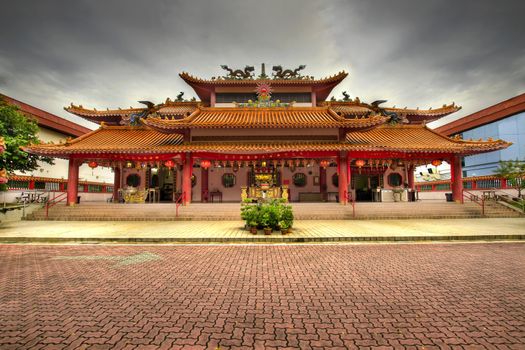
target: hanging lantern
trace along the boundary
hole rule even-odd
[[[6,184],[8,181],[7,175],[7,171],[4,169],[0,169],[0,184]]]
[[[200,163],[201,168],[206,169],[208,169],[211,165],[211,161],[209,160],[202,160]]]
[[[174,161],[170,159],[171,160],[168,160],[165,162],[164,163],[165,166],[169,168],[173,168],[175,166],[175,162]]]
[[[356,166],[360,168],[364,166],[365,164],[365,160],[361,159],[359,159],[355,161]]]
[[[436,167],[442,164],[442,161],[438,159],[434,159],[436,160],[432,160],[431,164]]]
[[[133,162],[129,161],[127,161],[126,164],[126,168],[132,168],[133,166]]]
[[[319,163],[322,168],[325,169],[330,165],[330,162],[327,160],[324,159],[319,162],[321,163]]]
[[[88,164],[89,167],[93,169],[97,167],[98,167],[98,163],[95,161],[90,161]]]

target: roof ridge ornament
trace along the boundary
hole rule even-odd
[[[277,65],[272,67],[272,69],[275,73],[272,74],[275,80],[276,79],[296,79],[300,80],[302,79],[306,79],[310,78],[307,76],[303,76],[298,72],[306,68],[306,65],[301,65],[297,68],[292,70],[293,69],[285,69],[284,71],[281,65]]]
[[[255,69],[254,66],[250,66],[246,65],[244,69],[244,70],[239,69],[235,69],[235,70],[230,68],[226,65],[221,65],[221,68],[227,71],[229,73],[221,78],[223,78],[229,80],[238,80],[253,79],[254,75],[253,73]]]

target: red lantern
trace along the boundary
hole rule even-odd
[[[434,159],[436,160],[432,160],[431,164],[436,167],[442,164],[442,161],[438,159]]]
[[[327,160],[321,160],[320,162],[320,166],[325,169],[329,166],[330,162]]]
[[[174,161],[170,159],[171,160],[167,160],[164,164],[165,166],[169,168],[173,168],[175,165]]]
[[[6,184],[8,181],[7,175],[7,171],[4,169],[0,169],[0,184]]]
[[[211,165],[211,161],[209,160],[202,160],[200,163],[201,168],[206,169],[208,169]]]
[[[97,167],[98,167],[98,163],[95,161],[90,161],[88,164],[89,167],[93,169]]]
[[[363,159],[359,159],[355,161],[356,166],[358,166],[360,168],[364,166],[365,165],[365,161]]]

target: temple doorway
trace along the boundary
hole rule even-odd
[[[161,202],[173,202],[174,189],[176,188],[176,171],[173,169],[165,167],[161,167],[157,169],[152,169],[152,174],[151,179],[150,188],[158,188]]]
[[[381,186],[381,181],[379,180],[383,177],[377,174],[372,175],[368,174],[352,174],[353,187],[355,190],[356,197],[356,201],[374,201],[373,193],[373,189]]]

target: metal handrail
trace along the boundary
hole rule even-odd
[[[347,200],[352,206],[352,216],[355,220],[355,199],[354,201],[352,193],[347,191]]]
[[[492,188],[489,190],[494,191],[494,193],[496,201],[499,200],[503,201],[507,203],[511,203],[515,205],[519,208],[525,213],[525,203],[521,203],[520,201],[517,201],[512,198],[514,196],[510,193],[496,188]]]
[[[66,200],[67,196],[67,192],[64,192],[56,196],[56,192],[53,193],[53,198],[51,199],[48,198],[45,205],[46,211],[46,219],[48,218],[49,208],[53,207],[54,206],[60,202]]]
[[[482,217],[483,216],[485,216],[485,200],[483,197],[473,193],[464,189],[462,189],[462,193],[461,204],[464,204],[464,199],[466,198],[475,203],[481,206]]]
[[[176,201],[176,217],[178,217],[178,212],[179,206],[183,204],[185,197],[185,192],[182,192],[181,194]]]

